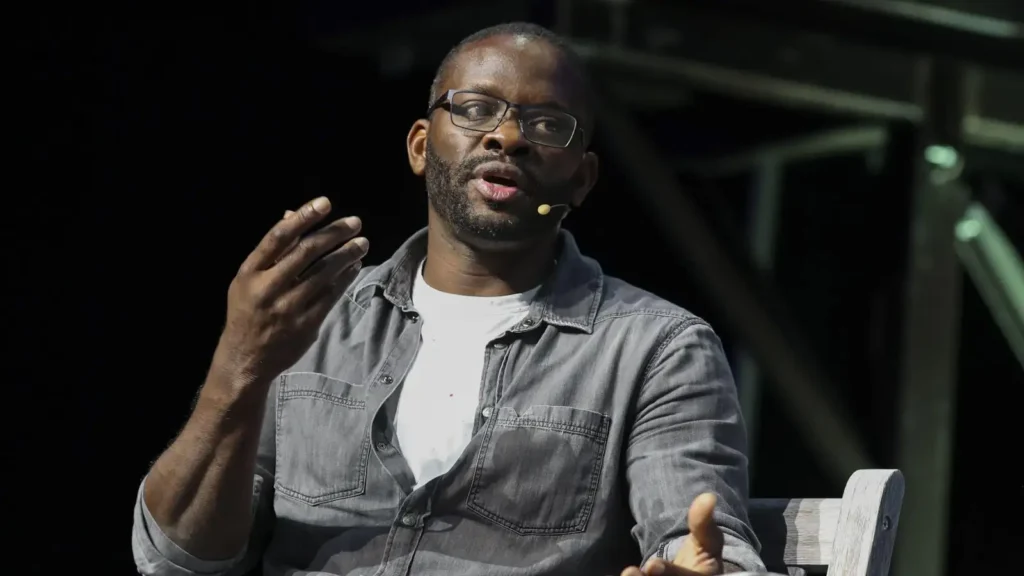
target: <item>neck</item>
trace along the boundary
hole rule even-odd
[[[521,293],[529,290],[542,283],[553,267],[557,240],[557,232],[527,245],[501,250],[489,250],[472,246],[459,239],[444,226],[431,225],[428,230],[427,256],[424,271],[424,280],[432,287],[443,292],[460,295],[492,297]]]

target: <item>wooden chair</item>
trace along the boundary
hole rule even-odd
[[[858,470],[848,479],[842,499],[751,499],[749,512],[752,525],[762,545],[761,556],[770,571],[792,574],[826,574],[830,576],[887,576],[897,529],[904,491],[904,479],[899,470]]]

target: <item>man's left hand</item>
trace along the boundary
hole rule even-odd
[[[621,576],[715,576],[723,573],[722,551],[723,547],[723,535],[713,518],[713,514],[717,500],[714,494],[704,493],[695,499],[688,512],[688,520],[689,534],[685,537],[677,554],[671,563],[660,559],[652,559],[641,569],[637,567],[630,567],[623,571]]]

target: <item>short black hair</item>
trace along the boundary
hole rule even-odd
[[[436,70],[430,89],[428,106],[432,106],[442,94],[441,85],[442,79],[453,61],[466,46],[490,38],[502,36],[518,36],[545,42],[556,48],[575,75],[578,82],[585,109],[582,112],[581,123],[586,133],[586,139],[589,141],[594,124],[593,113],[593,98],[591,82],[585,62],[564,37],[542,26],[526,22],[510,22],[496,25],[480,30],[464,38],[449,51]]]

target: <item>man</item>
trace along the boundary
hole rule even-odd
[[[597,157],[586,149],[594,125],[583,69],[560,38],[536,25],[514,24],[483,30],[456,46],[438,69],[426,118],[414,122],[406,141],[412,172],[425,177],[430,206],[428,228],[414,236],[383,266],[360,269],[368,245],[354,216],[309,232],[332,208],[324,197],[285,215],[242,265],[229,290],[227,322],[193,414],[175,442],[157,460],[139,490],[132,545],[140,573],[161,575],[236,574],[260,564],[269,575],[526,575],[640,573],[684,575],[763,569],[746,515],[745,433],[730,372],[719,341],[707,324],[686,311],[603,273],[597,263],[581,256],[570,234],[560,230],[560,218],[583,202],[597,178]]]

